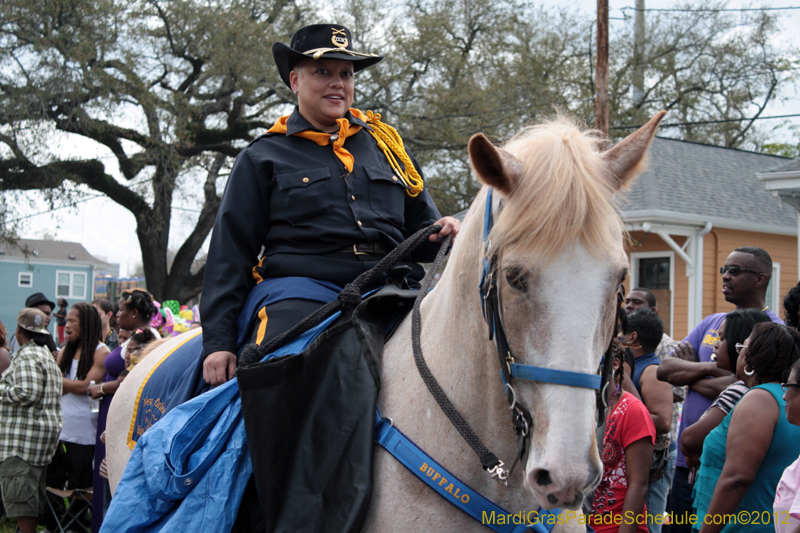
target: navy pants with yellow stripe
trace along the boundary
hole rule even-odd
[[[290,329],[325,304],[316,301],[301,299],[288,299],[266,305],[259,310],[250,337],[249,343],[255,343],[259,345],[265,345],[279,335]]]

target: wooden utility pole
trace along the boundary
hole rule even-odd
[[[609,15],[608,0],[597,0],[597,56],[595,113],[596,117],[595,128],[601,131],[607,136],[609,131],[609,97],[608,92],[609,82],[608,43]]]
[[[633,98],[635,106],[638,108],[642,105],[644,98],[644,69],[643,65],[644,57],[645,35],[645,0],[636,0],[635,5],[635,25],[634,48],[633,83]]]

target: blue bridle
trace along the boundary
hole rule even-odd
[[[483,238],[484,248],[483,269],[479,286],[484,317],[489,327],[489,339],[494,340],[501,367],[501,377],[512,414],[512,421],[518,436],[518,453],[509,471],[501,473],[498,477],[505,479],[510,475],[519,459],[524,456],[528,448],[531,434],[532,419],[529,411],[517,401],[515,392],[511,384],[512,379],[518,379],[600,390],[607,382],[610,373],[611,365],[604,365],[602,375],[554,369],[516,363],[514,355],[508,343],[503,322],[500,292],[498,284],[500,259],[497,254],[491,254],[489,237],[493,223],[493,191],[490,186],[487,194],[484,221],[484,231]],[[604,422],[607,400],[603,391],[598,399],[598,426]]]
[[[598,397],[598,428],[603,425],[607,406],[607,381],[612,368],[611,345],[607,352],[601,375],[560,370],[516,363],[507,341],[503,324],[498,279],[499,259],[498,255],[489,256],[489,236],[492,225],[492,189],[488,188],[483,237],[485,251],[480,286],[483,315],[489,326],[490,340],[494,339],[501,366],[501,376],[512,413],[512,421],[518,436],[518,451],[511,466],[507,471],[502,461],[486,449],[472,431],[467,435],[459,428],[463,437],[477,440],[483,450],[479,450],[468,440],[469,445],[479,453],[483,468],[493,476],[507,484],[509,478],[520,458],[524,456],[530,444],[532,419],[528,410],[517,402],[511,379],[522,379],[604,391]],[[390,419],[383,418],[378,411],[376,419],[376,441],[390,453],[420,480],[471,517],[498,533],[522,533],[532,530],[538,533],[549,533],[558,518],[559,510],[541,511],[536,515],[538,523],[516,525],[506,522],[502,525],[484,522],[486,514],[510,516],[507,512],[467,486],[421,449],[399,430]],[[456,423],[443,405],[453,406],[448,402],[437,401],[452,423]],[[602,431],[598,430],[598,442],[602,442]],[[431,384],[425,381],[432,393]]]

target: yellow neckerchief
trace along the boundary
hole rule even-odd
[[[402,139],[394,128],[380,121],[381,115],[368,110],[366,115],[358,109],[351,108],[350,112],[356,118],[371,125],[373,130],[367,129],[376,141],[378,148],[382,150],[390,165],[407,186],[407,194],[412,197],[416,197],[423,189],[424,183],[405,149]],[[334,154],[339,158],[350,173],[353,169],[354,157],[343,146],[347,137],[355,134],[363,128],[359,125],[351,124],[345,117],[336,121],[339,125],[339,131],[333,145]],[[333,134],[307,130],[292,134],[310,140],[321,146],[328,145]],[[286,134],[288,130],[286,125],[289,115],[280,117],[268,131],[270,133]],[[398,157],[403,166],[397,161]]]

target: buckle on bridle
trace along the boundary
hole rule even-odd
[[[504,467],[504,463],[498,459],[498,464],[491,468],[486,470],[491,476],[499,481],[506,483],[509,473]]]
[[[507,393],[506,395],[509,403],[509,409],[513,411],[517,404],[515,392],[513,388],[510,383],[506,383],[505,386]],[[508,393],[510,390],[510,399]]]

